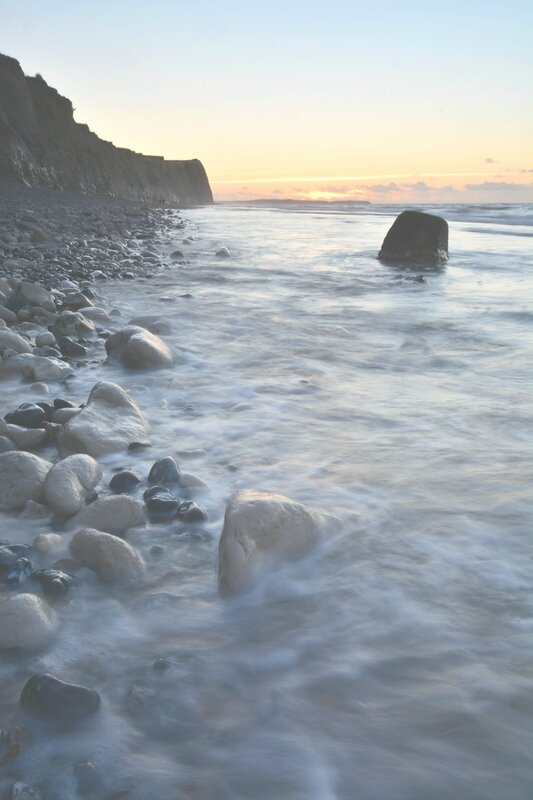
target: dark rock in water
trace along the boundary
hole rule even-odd
[[[145,491],[143,495],[147,508],[151,515],[157,518],[166,519],[171,519],[176,513],[181,502],[173,496],[167,487],[156,485]]]
[[[150,548],[149,552],[151,556],[155,558],[159,558],[163,555],[165,551],[164,547],[158,544],[155,544]]]
[[[39,582],[43,589],[44,593],[50,597],[57,598],[64,596],[68,592],[74,581],[72,576],[58,569],[51,568],[47,569],[42,569],[32,572],[31,578]]]
[[[77,406],[72,402],[62,398],[56,398],[53,402],[53,406],[55,410],[66,408],[76,408]]]
[[[32,676],[26,683],[21,693],[20,700],[21,706],[30,713],[47,720],[65,725],[72,725],[80,722],[97,711],[100,705],[100,696],[96,691],[80,685],[66,683],[50,674],[42,673]]]
[[[41,426],[46,420],[46,412],[36,403],[27,402],[22,404],[15,410],[6,414],[4,418],[7,423],[16,425],[27,428],[36,428]]]
[[[174,260],[183,259],[184,259],[184,255],[180,250],[176,250],[171,253],[170,258]]]
[[[129,452],[135,452],[151,447],[151,442],[134,441],[129,443],[128,448]]]
[[[153,465],[148,476],[148,482],[152,484],[178,483],[181,473],[179,468],[174,459],[170,455],[157,460]]]
[[[378,258],[387,261],[397,261],[409,263],[429,263],[434,264],[448,259],[448,225],[445,219],[438,216],[415,211],[404,211],[397,218],[388,232],[384,240]]]
[[[0,436],[0,453],[12,451],[18,449],[14,443],[6,436]]]
[[[113,492],[118,494],[130,492],[141,480],[132,470],[122,470],[116,473],[110,480],[109,487]]]
[[[76,763],[73,769],[77,783],[78,793],[81,797],[100,797],[104,786],[104,782],[102,777],[93,763],[89,761]]]
[[[220,258],[230,258],[231,254],[227,247],[222,247],[216,252],[216,256]]]
[[[59,338],[58,342],[62,355],[66,357],[82,357],[88,354],[88,348],[87,348],[72,338],[67,336],[64,336]]]
[[[46,421],[51,421],[53,416],[54,408],[50,403],[43,401],[39,401],[35,403],[44,411]]]
[[[207,520],[208,516],[206,511],[194,501],[185,501],[180,503],[177,513],[178,519],[183,522],[190,523],[202,522]]]
[[[172,662],[168,659],[163,657],[159,657],[154,663],[152,667],[154,671],[159,672],[164,672],[172,666]]]
[[[26,556],[27,551],[21,549],[15,545],[4,545],[0,547],[0,581],[12,586],[17,586],[29,576],[32,570],[31,562]]]

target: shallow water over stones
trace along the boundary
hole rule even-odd
[[[102,583],[95,572],[80,568],[66,602],[52,612],[58,628],[48,648],[26,655],[2,654],[0,677],[1,727],[20,723],[18,697],[30,675],[45,672],[98,691],[102,706],[69,738],[32,721],[19,754],[0,770],[0,792],[18,780],[40,787],[45,798],[78,798],[76,764],[91,763],[100,778],[103,798],[121,790],[126,798],[353,800],[492,800],[529,798],[531,782],[531,571],[528,563],[530,431],[529,359],[532,318],[523,301],[532,279],[525,226],[478,211],[434,209],[450,221],[450,260],[444,269],[415,273],[379,263],[375,256],[395,214],[218,207],[188,212],[188,226],[158,246],[163,264],[190,234],[184,260],[146,280],[108,281],[97,300],[111,315],[113,331],[144,314],[165,325],[159,334],[180,358],[170,368],[147,374],[98,359],[76,368],[74,378],[37,396],[13,378],[2,379],[2,415],[24,403],[60,397],[79,405],[98,380],[123,385],[151,424],[143,444],[98,456],[104,475],[98,492],[105,498],[115,470],[131,470],[141,479],[126,496],[142,503],[153,463],[170,455],[183,473],[196,474],[208,487],[169,485],[176,498],[194,500],[207,509],[209,519],[195,523],[150,519],[123,534],[142,559],[144,571],[133,584]],[[222,602],[216,591],[216,558],[226,501],[236,488],[279,492],[343,521],[303,558],[259,575],[252,591]],[[3,538],[27,543],[40,533],[66,533],[63,521],[3,512]],[[34,570],[73,556],[67,551],[31,555]],[[37,455],[56,461],[57,448],[48,443]],[[222,246],[231,256],[216,258]]]

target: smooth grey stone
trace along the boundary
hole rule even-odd
[[[116,473],[111,479],[109,483],[109,488],[114,492],[119,494],[131,491],[141,480],[132,470],[122,470]]]
[[[152,484],[177,483],[178,484],[181,472],[174,459],[170,455],[157,460],[153,465],[148,476],[148,482]]]
[[[67,683],[47,673],[33,675],[26,683],[21,693],[20,702],[23,708],[34,715],[52,722],[68,725],[79,723],[97,711],[100,705],[100,697],[97,691],[80,685]]]
[[[6,414],[4,418],[7,423],[27,428],[36,428],[41,426],[46,420],[47,415],[44,409],[35,403],[27,402],[22,404],[15,410]]]

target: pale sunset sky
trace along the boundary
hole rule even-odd
[[[0,0],[0,51],[18,59],[27,74],[41,73],[47,82],[74,102],[76,119],[115,144],[170,159],[200,157],[207,171],[217,201],[258,197],[423,202],[533,202],[533,117],[531,104],[533,67],[533,0],[441,0],[350,0],[121,0]]]

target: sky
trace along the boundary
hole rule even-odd
[[[423,0],[145,0],[0,0],[0,51],[18,59],[27,75],[38,74],[74,102],[76,120],[85,123],[101,137],[137,151],[173,159],[200,157],[206,169],[217,201],[260,197],[388,202],[533,202],[533,0]]]

